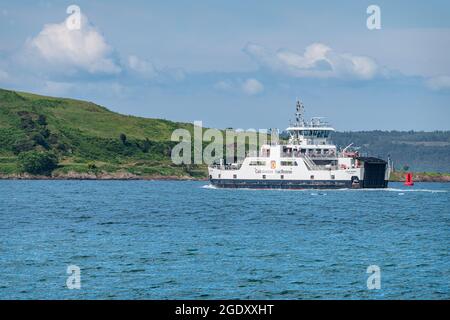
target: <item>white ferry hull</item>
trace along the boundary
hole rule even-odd
[[[289,170],[271,170],[251,169],[244,167],[238,170],[226,170],[209,167],[210,184],[220,188],[240,188],[263,189],[339,189],[380,188],[388,187],[389,169],[386,162],[380,159],[374,158],[360,157],[360,167],[342,170],[327,170],[311,171],[298,159],[299,166]],[[330,180],[330,176],[336,177]],[[284,179],[280,179],[282,175]]]
[[[211,179],[210,181],[212,185],[222,188],[239,188],[262,189],[337,189],[360,188],[360,186],[354,184],[350,181],[342,180],[344,181],[328,180],[316,181],[306,180],[239,180],[215,179]]]
[[[237,188],[260,189],[326,189],[348,189],[371,188],[387,188],[388,184],[388,180],[383,180],[380,184],[369,186],[365,186],[363,180],[356,184],[351,181],[344,180],[340,181],[334,180],[311,181],[307,180],[293,180],[289,181],[283,180],[240,180],[236,179],[232,180],[224,179],[210,179],[210,183],[214,186],[221,188]]]

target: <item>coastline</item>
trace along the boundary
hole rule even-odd
[[[207,181],[208,177],[201,177],[203,178],[189,176],[163,175],[137,175],[127,172],[105,173],[85,173],[69,172],[67,173],[58,173],[50,175],[34,175],[26,173],[14,174],[8,174],[0,173],[0,180],[106,180],[115,180],[119,181],[132,180],[149,180],[172,181]],[[422,173],[413,173],[413,182],[450,182],[450,174]],[[389,181],[390,182],[405,182],[405,172],[393,172]]]
[[[17,174],[0,174],[0,180],[106,180],[104,181],[111,180],[123,181],[128,180],[139,180],[184,181],[206,181],[208,178],[197,178],[189,176],[170,176],[156,175],[144,176],[136,175],[129,173],[102,173],[98,174],[70,172],[66,174],[48,175],[33,175],[25,173]]]
[[[414,182],[450,182],[450,174],[448,173],[439,173],[419,172],[412,172]],[[392,172],[389,181],[392,182],[404,182],[405,178],[406,172]]]

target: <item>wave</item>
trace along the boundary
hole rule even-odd
[[[336,189],[314,189],[310,188],[300,189],[266,189],[244,188],[226,188],[226,190],[237,190],[260,191],[273,191],[304,192],[311,192],[311,195],[328,195],[324,192],[341,192],[345,191],[356,192],[397,192],[401,195],[404,195],[405,192],[413,192],[436,193],[448,193],[448,190],[426,189],[411,189],[389,188],[372,188],[352,189],[348,188]],[[210,184],[201,186],[201,188],[208,189],[222,189]]]
[[[218,189],[217,187],[211,184],[207,184],[209,185],[204,185],[200,188],[209,189]]]
[[[387,188],[385,189],[360,189],[362,190],[373,191],[377,191],[396,192],[402,192],[400,193],[409,192],[419,192],[438,193],[446,193],[449,191],[447,190],[428,189],[409,189],[391,188]]]

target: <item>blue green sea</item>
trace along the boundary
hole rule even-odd
[[[386,190],[306,190],[302,191],[214,189],[207,182],[189,181],[0,181],[0,299],[311,299],[450,299],[450,293],[450,183],[418,183],[413,187],[406,187],[399,183],[392,183]],[[380,268],[380,289],[368,290],[366,268],[373,264]],[[80,268],[80,289],[69,289],[66,284],[69,275],[66,268],[72,264]]]

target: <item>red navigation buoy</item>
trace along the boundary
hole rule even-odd
[[[412,173],[407,173],[405,177],[405,181],[404,185],[407,186],[413,186],[414,184],[413,180]]]

